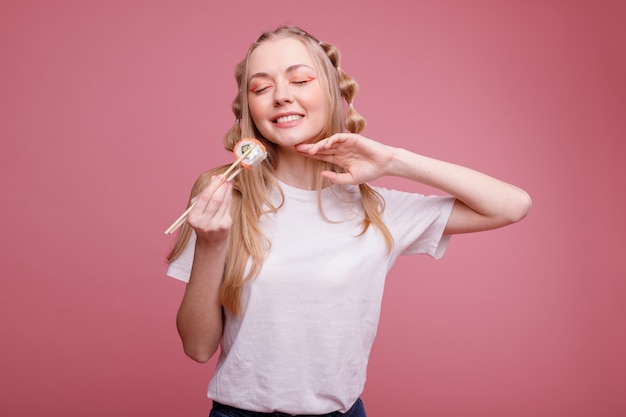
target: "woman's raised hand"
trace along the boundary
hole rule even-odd
[[[354,133],[338,133],[313,144],[300,144],[296,146],[297,151],[306,156],[335,164],[343,168],[347,172],[341,173],[325,171],[321,174],[332,182],[342,184],[360,184],[374,180],[387,174],[387,168],[393,157],[393,148],[382,144]]]
[[[195,205],[189,214],[187,221],[192,226],[196,233],[197,239],[209,243],[222,243],[226,241],[232,224],[232,219],[230,213],[232,188],[232,184],[226,180],[223,175],[212,176],[209,184],[196,198]]]

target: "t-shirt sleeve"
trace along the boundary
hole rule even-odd
[[[394,239],[394,251],[399,255],[426,254],[436,259],[440,258],[444,254],[451,236],[443,234],[455,201],[455,197],[449,196],[424,195],[383,188],[375,188],[385,200],[385,209],[383,218]]]
[[[193,261],[196,237],[193,231],[189,240],[179,257],[169,264],[166,275],[184,282],[189,282],[191,271]]]

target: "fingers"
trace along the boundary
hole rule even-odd
[[[206,231],[229,228],[231,223],[230,214],[230,205],[232,190],[232,184],[226,181],[223,175],[213,177],[208,187],[200,193],[195,206],[189,214],[188,221],[192,227],[198,231]]]
[[[232,183],[225,181],[215,192],[213,196],[213,200],[220,202],[214,217],[217,219],[223,219],[227,218],[230,219],[230,204],[232,192]]]
[[[332,149],[346,142],[346,138],[337,134],[321,140],[315,144],[315,148],[317,153]]]
[[[334,153],[328,150],[320,150],[318,144],[302,144],[296,146],[296,150],[302,155],[311,158],[333,163],[334,162],[332,159]]]
[[[195,198],[196,201],[195,212],[198,213],[204,212],[209,204],[213,195],[217,189],[221,186],[223,181],[223,177],[217,176],[212,176],[208,186],[199,194]]]
[[[330,150],[339,146],[351,140],[354,141],[359,136],[351,133],[338,133],[312,144],[300,144],[295,147],[300,152],[310,156],[319,155],[330,155]]]
[[[319,146],[319,141],[318,143],[312,144],[299,144],[295,147],[298,152],[306,156],[314,156],[316,153]]]

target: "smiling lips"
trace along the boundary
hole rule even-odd
[[[296,114],[290,114],[292,115],[281,116],[274,120],[273,122],[278,124],[282,123],[286,123],[298,120],[304,117],[304,116]]]

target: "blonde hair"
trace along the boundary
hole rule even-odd
[[[237,65],[235,70],[238,92],[232,104],[236,122],[225,135],[223,143],[227,150],[232,151],[236,143],[244,137],[255,137],[264,144],[269,156],[255,169],[248,170],[234,179],[231,211],[233,222],[229,237],[229,248],[220,295],[223,306],[233,314],[238,314],[241,310],[240,300],[242,286],[258,274],[271,244],[259,228],[259,219],[266,212],[276,212],[280,207],[269,202],[267,190],[271,187],[279,187],[273,174],[277,156],[275,145],[263,137],[254,125],[248,106],[248,61],[252,52],[265,41],[290,37],[300,40],[308,50],[316,66],[322,86],[325,91],[327,115],[326,123],[319,135],[318,140],[346,130],[353,133],[359,133],[365,128],[365,119],[354,109],[353,101],[358,89],[357,83],[340,68],[340,54],[337,48],[331,44],[320,41],[310,34],[295,26],[282,26],[275,30],[263,33],[250,47],[244,60]],[[372,224],[382,235],[390,252],[394,240],[382,219],[384,201],[380,195],[367,184],[360,184],[359,189],[364,211],[360,237]],[[170,263],[179,256],[190,237],[192,228],[185,222],[167,259]],[[189,202],[207,186],[212,176],[225,171],[226,165],[203,173],[193,186]],[[323,170],[343,172],[340,167],[320,161],[318,165],[318,174]],[[330,184],[320,175],[316,175],[318,194],[321,189]],[[322,214],[321,198],[318,196],[318,205]],[[245,270],[250,260],[250,268],[247,274]]]

